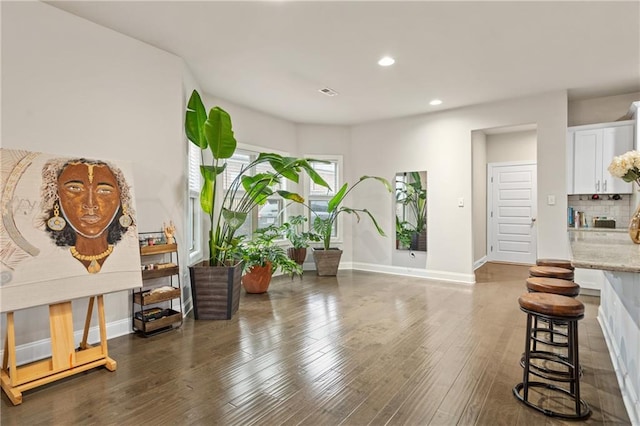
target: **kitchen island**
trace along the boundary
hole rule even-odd
[[[605,279],[600,294],[600,306],[598,312],[598,320],[602,328],[629,416],[633,425],[640,425],[640,246],[633,243],[627,233],[600,231],[584,231],[577,229],[568,231],[572,263],[575,268],[597,269],[603,271]]]

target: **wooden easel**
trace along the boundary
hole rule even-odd
[[[110,371],[115,371],[117,366],[116,362],[108,357],[106,327],[103,295],[90,297],[85,324],[83,338],[77,351],[74,346],[74,334],[71,301],[49,305],[52,357],[20,366],[16,364],[15,328],[13,312],[7,312],[7,324],[2,369],[0,373],[1,387],[14,405],[22,404],[22,392],[31,389],[56,381],[90,369],[104,365]],[[87,342],[95,298],[98,302],[98,316],[100,336],[100,344],[93,346],[88,345]]]

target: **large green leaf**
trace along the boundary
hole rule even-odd
[[[242,212],[234,211],[224,208],[223,207],[222,212],[223,218],[229,227],[235,230],[239,228],[245,221],[247,217],[247,212]]]
[[[367,209],[360,210],[367,214],[370,218],[374,224],[378,232],[381,236],[386,236],[386,235],[374,217]]]
[[[201,166],[200,168],[201,174],[204,180],[200,195],[200,202],[202,210],[207,214],[211,214],[213,206],[213,201],[214,195],[213,184],[216,176],[214,168],[211,166]]]
[[[330,163],[329,161],[313,159],[308,159],[306,160],[300,160],[298,166],[305,170],[308,175],[314,183],[323,187],[327,188],[331,190],[330,186],[315,170],[310,163],[321,163],[326,164]]]
[[[375,179],[381,182],[389,192],[392,192],[392,187],[388,180],[384,178],[376,176],[371,176],[365,175],[360,178],[360,182],[361,181],[369,179]]]
[[[255,191],[259,184],[259,188],[270,187],[276,184],[281,183],[277,176],[269,172],[264,173],[259,173],[253,176],[242,176],[241,181],[244,190],[248,192]]]
[[[242,185],[252,203],[261,205],[265,203],[268,197],[274,193],[271,187],[273,184],[277,183],[277,179],[270,173],[265,173],[252,176],[242,176]],[[249,205],[249,209],[253,207]]]
[[[342,201],[344,198],[347,191],[348,185],[346,182],[337,193],[329,200],[328,205],[327,211],[329,212],[333,212],[336,208]]]
[[[299,160],[295,158],[291,157],[282,157],[277,161],[270,161],[271,166],[279,173],[286,178],[296,183],[300,182],[299,181],[299,168],[298,164]]]
[[[293,201],[299,203],[304,203],[304,198],[298,194],[283,190],[279,190],[277,191],[276,191],[282,198]]]
[[[219,107],[215,107],[210,110],[209,115],[204,124],[204,132],[212,154],[215,159],[226,159],[231,157],[235,152],[237,144],[233,133],[231,119],[228,113]]]
[[[205,150],[207,147],[207,140],[204,134],[204,124],[207,118],[206,114],[206,110],[197,91],[194,90],[191,95],[187,107],[185,122],[185,131],[188,139],[200,148]]]

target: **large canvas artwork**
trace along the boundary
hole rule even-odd
[[[21,150],[0,149],[1,170],[0,271],[0,313],[128,289],[141,286],[140,261],[131,173],[127,164],[114,164],[110,162],[83,158],[63,158],[59,156]]]

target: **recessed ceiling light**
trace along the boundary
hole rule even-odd
[[[430,105],[435,106],[439,105],[443,103],[443,101],[439,99],[434,99],[429,102]]]
[[[338,94],[336,91],[328,87],[324,87],[326,88],[319,89],[318,91],[328,96],[337,96]]]
[[[389,66],[394,64],[395,62],[395,61],[392,57],[386,56],[377,61],[380,66]]]

